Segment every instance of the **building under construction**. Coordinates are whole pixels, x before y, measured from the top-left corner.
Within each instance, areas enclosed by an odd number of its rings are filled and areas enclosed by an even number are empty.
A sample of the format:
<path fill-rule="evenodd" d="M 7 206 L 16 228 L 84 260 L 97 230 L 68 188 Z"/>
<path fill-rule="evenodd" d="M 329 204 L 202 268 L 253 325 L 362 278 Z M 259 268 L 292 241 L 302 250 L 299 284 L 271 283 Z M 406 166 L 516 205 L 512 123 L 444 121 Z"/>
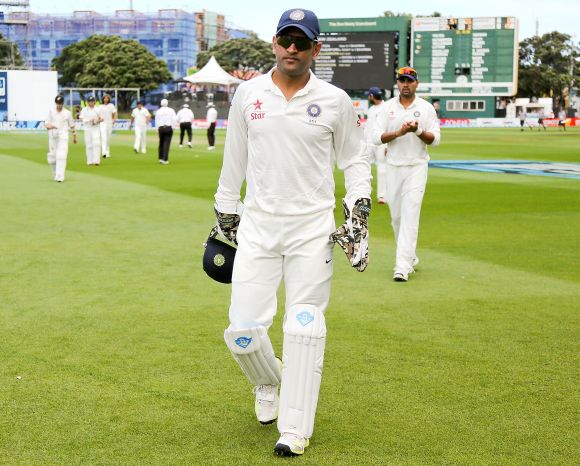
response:
<path fill-rule="evenodd" d="M 0 32 L 6 40 L 16 43 L 28 69 L 47 70 L 51 68 L 52 59 L 60 54 L 63 48 L 70 44 L 78 42 L 94 34 L 116 35 L 126 39 L 132 39 L 144 45 L 151 53 L 166 62 L 174 79 L 179 79 L 187 74 L 187 69 L 196 65 L 197 53 L 208 49 L 230 38 L 225 22 L 225 16 L 211 11 L 189 12 L 179 9 L 164 9 L 151 13 L 144 13 L 132 9 L 118 10 L 113 13 L 100 13 L 93 11 L 77 11 L 66 15 L 36 14 L 29 11 L 29 1 L 15 0 L 7 2 L 0 2 Z"/>

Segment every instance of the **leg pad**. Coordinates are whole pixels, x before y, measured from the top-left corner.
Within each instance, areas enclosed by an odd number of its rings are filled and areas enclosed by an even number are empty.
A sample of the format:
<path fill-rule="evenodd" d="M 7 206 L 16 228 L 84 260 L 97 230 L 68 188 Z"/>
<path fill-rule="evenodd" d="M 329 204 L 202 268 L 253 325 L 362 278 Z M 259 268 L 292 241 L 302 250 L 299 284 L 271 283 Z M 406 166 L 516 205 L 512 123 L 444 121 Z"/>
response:
<path fill-rule="evenodd" d="M 279 385 L 281 380 L 281 372 L 279 362 L 276 357 L 265 327 L 260 326 L 252 328 L 235 330 L 230 328 L 226 329 L 224 336 L 225 341 L 233 356 L 248 379 L 254 385 Z"/>

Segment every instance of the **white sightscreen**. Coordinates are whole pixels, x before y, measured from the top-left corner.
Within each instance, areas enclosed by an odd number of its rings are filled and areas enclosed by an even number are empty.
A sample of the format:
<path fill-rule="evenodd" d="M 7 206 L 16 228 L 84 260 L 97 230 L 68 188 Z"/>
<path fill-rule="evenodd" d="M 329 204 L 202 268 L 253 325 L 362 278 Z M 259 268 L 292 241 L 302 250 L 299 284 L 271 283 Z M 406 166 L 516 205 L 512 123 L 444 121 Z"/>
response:
<path fill-rule="evenodd" d="M 57 71 L 38 71 L 16 70 L 8 70 L 8 83 L 7 87 L 8 95 L 8 120 L 18 121 L 45 120 L 50 106 L 54 104 L 54 100 L 58 92 Z"/>

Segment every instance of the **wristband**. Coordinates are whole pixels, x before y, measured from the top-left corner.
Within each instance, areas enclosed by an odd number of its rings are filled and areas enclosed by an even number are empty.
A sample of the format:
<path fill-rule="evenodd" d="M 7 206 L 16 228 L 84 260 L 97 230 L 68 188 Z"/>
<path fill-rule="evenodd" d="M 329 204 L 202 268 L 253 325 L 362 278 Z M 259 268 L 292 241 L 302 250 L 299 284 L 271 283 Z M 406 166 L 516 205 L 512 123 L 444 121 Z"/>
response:
<path fill-rule="evenodd" d="M 419 136 L 423 133 L 423 131 L 419 126 L 415 132 L 416 136 L 420 137 Z"/>

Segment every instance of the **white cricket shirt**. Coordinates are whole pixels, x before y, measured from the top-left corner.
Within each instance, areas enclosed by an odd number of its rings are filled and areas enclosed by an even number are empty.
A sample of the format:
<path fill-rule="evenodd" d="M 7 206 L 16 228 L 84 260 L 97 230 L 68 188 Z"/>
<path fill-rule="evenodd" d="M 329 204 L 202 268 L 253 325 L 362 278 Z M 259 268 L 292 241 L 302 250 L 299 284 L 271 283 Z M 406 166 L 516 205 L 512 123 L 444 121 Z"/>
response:
<path fill-rule="evenodd" d="M 192 122 L 194 118 L 194 115 L 190 108 L 181 108 L 177 114 L 177 121 L 180 123 Z"/>
<path fill-rule="evenodd" d="M 434 134 L 435 138 L 431 146 L 437 146 L 440 142 L 440 133 L 439 122 L 433 105 L 416 95 L 413 103 L 405 109 L 400 102 L 399 97 L 393 98 L 381 105 L 380 111 L 377 117 L 374 141 L 375 145 L 382 144 L 380 137 L 383 132 L 391 132 L 399 130 L 405 121 L 418 120 L 420 129 Z M 427 150 L 427 146 L 414 132 L 410 132 L 389 142 L 388 141 L 387 163 L 399 166 L 427 164 L 430 158 Z"/>
<path fill-rule="evenodd" d="M 85 124 L 85 128 L 100 124 L 98 120 L 100 116 L 99 112 L 96 106 L 92 108 L 87 106 L 82 109 L 79 117 L 81 121 Z"/>
<path fill-rule="evenodd" d="M 61 111 L 57 111 L 56 105 L 50 109 L 46 119 L 44 123 L 50 123 L 57 127 L 50 130 L 56 132 L 61 136 L 68 135 L 69 129 L 74 127 L 74 121 L 72 115 L 70 111 L 63 107 Z"/>
<path fill-rule="evenodd" d="M 369 109 L 367 115 L 367 120 L 364 127 L 365 140 L 367 145 L 367 150 L 369 150 L 369 153 L 373 153 L 376 147 L 373 142 L 377 121 L 377 117 L 381 109 L 384 105 L 384 102 L 377 105 L 372 105 Z M 380 144 L 382 145 L 386 147 L 386 144 Z"/>
<path fill-rule="evenodd" d="M 272 80 L 272 70 L 267 74 L 242 83 L 234 96 L 229 114 L 223 164 L 217 192 L 215 196 L 217 211 L 235 214 L 243 182 L 246 178 L 246 196 L 244 201 L 247 208 L 257 208 L 265 212 L 282 215 L 293 215 L 313 213 L 334 207 L 335 201 L 333 172 L 335 163 L 344 171 L 348 198 L 371 197 L 371 173 L 369 160 L 366 156 L 362 129 L 350 99 L 344 91 L 319 79 L 311 72 L 309 82 L 288 101 Z"/>
<path fill-rule="evenodd" d="M 134 120 L 134 124 L 137 126 L 146 126 L 147 122 L 147 117 L 151 116 L 150 115 L 150 112 L 144 107 L 143 106 L 140 110 L 137 106 L 137 108 L 133 109 L 131 116 Z"/>
<path fill-rule="evenodd" d="M 211 107 L 207 110 L 206 117 L 207 123 L 209 124 L 213 123 L 217 121 L 218 114 L 217 110 L 213 107 Z"/>
<path fill-rule="evenodd" d="M 107 125 L 111 125 L 113 122 L 113 114 L 117 113 L 116 107 L 111 103 L 107 103 L 109 104 L 101 105 L 97 107 L 100 115 L 103 119 L 104 121 L 100 124 Z"/>
<path fill-rule="evenodd" d="M 169 107 L 160 107 L 155 114 L 155 127 L 159 128 L 163 126 L 168 126 L 175 127 L 177 124 L 177 120 L 175 111 Z"/>

